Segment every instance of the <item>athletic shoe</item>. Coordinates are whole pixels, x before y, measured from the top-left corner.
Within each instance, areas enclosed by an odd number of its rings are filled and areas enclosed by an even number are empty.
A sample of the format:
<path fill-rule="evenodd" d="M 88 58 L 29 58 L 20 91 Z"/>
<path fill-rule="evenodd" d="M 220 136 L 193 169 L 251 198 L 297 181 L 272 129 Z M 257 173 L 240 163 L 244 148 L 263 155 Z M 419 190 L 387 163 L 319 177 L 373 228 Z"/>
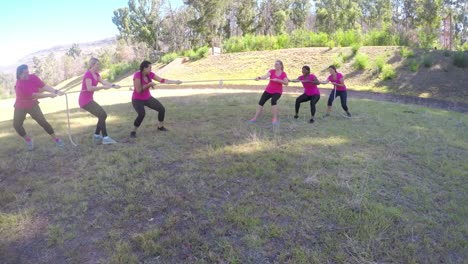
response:
<path fill-rule="evenodd" d="M 32 138 L 29 138 L 29 140 L 25 140 L 26 146 L 28 151 L 32 151 L 34 148 L 34 143 Z"/>
<path fill-rule="evenodd" d="M 57 138 L 56 137 L 55 142 L 57 147 L 62 148 L 64 147 L 64 143 L 61 139 Z"/>
<path fill-rule="evenodd" d="M 96 144 L 101 144 L 103 140 L 103 137 L 100 135 L 94 134 L 93 137 L 93 142 Z"/>
<path fill-rule="evenodd" d="M 250 123 L 248 124 L 252 124 L 256 123 L 256 119 L 252 119 L 248 121 Z"/>
<path fill-rule="evenodd" d="M 104 137 L 103 136 L 102 143 L 102 144 L 106 145 L 111 144 L 116 144 L 117 142 L 108 136 Z"/>
<path fill-rule="evenodd" d="M 131 139 L 132 138 L 136 138 L 136 132 L 134 131 L 133 130 L 130 134 Z"/>
<path fill-rule="evenodd" d="M 160 131 L 168 131 L 168 129 L 167 129 L 163 126 L 156 128 Z"/>
<path fill-rule="evenodd" d="M 278 125 L 279 123 L 280 122 L 276 119 L 272 119 L 272 124 L 274 125 Z"/>
<path fill-rule="evenodd" d="M 294 115 L 294 119 L 298 119 L 299 116 L 298 115 Z"/>
<path fill-rule="evenodd" d="M 350 112 L 346 112 L 347 116 L 350 117 L 351 117 L 351 113 Z"/>
<path fill-rule="evenodd" d="M 311 124 L 315 122 L 313 118 L 309 120 L 309 124 L 310 122 Z"/>

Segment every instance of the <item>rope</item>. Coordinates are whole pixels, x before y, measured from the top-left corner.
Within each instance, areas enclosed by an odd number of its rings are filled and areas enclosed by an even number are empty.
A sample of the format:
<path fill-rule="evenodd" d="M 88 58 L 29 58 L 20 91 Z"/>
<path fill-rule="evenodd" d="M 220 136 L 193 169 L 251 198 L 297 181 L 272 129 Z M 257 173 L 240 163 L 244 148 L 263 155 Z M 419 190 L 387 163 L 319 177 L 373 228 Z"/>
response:
<path fill-rule="evenodd" d="M 70 118 L 69 111 L 68 97 L 67 94 L 69 93 L 65 93 L 66 105 L 67 120 L 68 126 L 68 136 L 70 141 L 72 145 L 76 147 L 77 145 L 73 140 L 71 134 Z"/>

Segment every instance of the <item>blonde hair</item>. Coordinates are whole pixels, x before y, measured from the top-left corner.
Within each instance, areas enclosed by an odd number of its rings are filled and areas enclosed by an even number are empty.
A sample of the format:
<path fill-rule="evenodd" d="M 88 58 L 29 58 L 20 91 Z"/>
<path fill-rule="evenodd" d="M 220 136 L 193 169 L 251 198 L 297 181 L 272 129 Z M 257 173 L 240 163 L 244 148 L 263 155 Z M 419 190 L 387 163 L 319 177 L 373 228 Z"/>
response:
<path fill-rule="evenodd" d="M 92 57 L 89 61 L 88 66 L 88 70 L 94 66 L 95 64 L 99 62 L 99 59 Z"/>
<path fill-rule="evenodd" d="M 276 60 L 276 62 L 280 63 L 281 67 L 281 70 L 284 71 L 284 66 L 282 61 L 280 60 Z"/>

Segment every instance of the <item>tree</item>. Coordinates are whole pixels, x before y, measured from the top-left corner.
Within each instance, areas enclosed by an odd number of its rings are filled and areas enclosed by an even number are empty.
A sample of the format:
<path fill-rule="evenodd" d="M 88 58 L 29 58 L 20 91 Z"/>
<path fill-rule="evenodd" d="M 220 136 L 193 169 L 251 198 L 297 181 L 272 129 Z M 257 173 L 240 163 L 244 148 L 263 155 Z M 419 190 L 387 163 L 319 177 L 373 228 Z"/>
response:
<path fill-rule="evenodd" d="M 195 12 L 195 16 L 192 20 L 188 21 L 188 25 L 199 35 L 202 40 L 202 43 L 192 43 L 196 45 L 200 45 L 208 44 L 212 46 L 218 45 L 221 41 L 222 29 L 224 25 L 225 19 L 224 21 L 225 8 L 229 1 L 217 0 L 184 0 L 184 4 L 192 7 Z"/>
<path fill-rule="evenodd" d="M 434 44 L 434 41 L 438 39 L 441 24 L 441 20 L 442 0 L 417 0 L 418 5 L 417 9 L 417 13 L 419 24 L 418 26 L 419 32 L 420 45 L 425 48 L 430 47 Z"/>
<path fill-rule="evenodd" d="M 240 0 L 239 2 L 239 6 L 238 6 L 236 18 L 237 18 L 237 22 L 241 30 L 243 35 L 250 34 L 254 33 L 255 29 L 255 17 L 256 5 L 257 1 L 255 0 Z"/>
<path fill-rule="evenodd" d="M 358 28 L 358 21 L 362 13 L 357 1 L 349 0 L 323 0 L 316 3 L 317 14 L 316 21 L 316 25 L 319 30 L 326 33 L 331 34 L 340 29 L 343 30 L 350 30 Z"/>
<path fill-rule="evenodd" d="M 378 29 L 380 30 L 389 26 L 392 20 L 392 3 L 387 0 L 360 0 L 359 4 L 362 11 L 361 24 L 361 28 L 366 29 Z"/>
<path fill-rule="evenodd" d="M 161 12 L 163 5 L 163 0 L 138 0 L 138 4 L 133 0 L 129 0 L 128 7 L 120 8 L 114 11 L 114 16 L 112 19 L 113 23 L 117 26 L 121 37 L 127 40 L 131 39 L 136 41 L 145 43 L 154 50 L 158 50 L 160 48 L 159 43 L 161 24 Z"/>
<path fill-rule="evenodd" d="M 291 7 L 290 18 L 294 25 L 296 29 L 300 28 L 300 29 L 304 28 L 306 19 L 309 14 L 309 11 L 311 7 L 311 4 L 309 0 L 296 0 L 292 2 Z"/>
<path fill-rule="evenodd" d="M 80 56 L 82 51 L 81 50 L 79 47 L 80 46 L 76 43 L 74 43 L 70 49 L 66 52 L 66 55 L 70 57 L 74 57 L 72 58 L 75 59 Z"/>
<path fill-rule="evenodd" d="M 280 9 L 278 9 L 278 10 L 274 12 L 273 17 L 275 34 L 278 35 L 283 34 L 285 33 L 286 25 L 286 21 L 287 15 L 285 11 Z"/>

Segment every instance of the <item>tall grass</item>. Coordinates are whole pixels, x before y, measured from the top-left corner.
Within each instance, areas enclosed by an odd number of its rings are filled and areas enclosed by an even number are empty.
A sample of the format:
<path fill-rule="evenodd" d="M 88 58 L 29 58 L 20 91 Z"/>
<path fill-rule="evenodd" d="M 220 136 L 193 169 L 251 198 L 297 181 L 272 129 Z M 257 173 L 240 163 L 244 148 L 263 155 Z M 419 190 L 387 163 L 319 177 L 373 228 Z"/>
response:
<path fill-rule="evenodd" d="M 355 60 L 353 66 L 356 70 L 364 70 L 368 68 L 369 64 L 369 59 L 368 55 L 363 53 L 360 53 L 356 55 Z"/>

